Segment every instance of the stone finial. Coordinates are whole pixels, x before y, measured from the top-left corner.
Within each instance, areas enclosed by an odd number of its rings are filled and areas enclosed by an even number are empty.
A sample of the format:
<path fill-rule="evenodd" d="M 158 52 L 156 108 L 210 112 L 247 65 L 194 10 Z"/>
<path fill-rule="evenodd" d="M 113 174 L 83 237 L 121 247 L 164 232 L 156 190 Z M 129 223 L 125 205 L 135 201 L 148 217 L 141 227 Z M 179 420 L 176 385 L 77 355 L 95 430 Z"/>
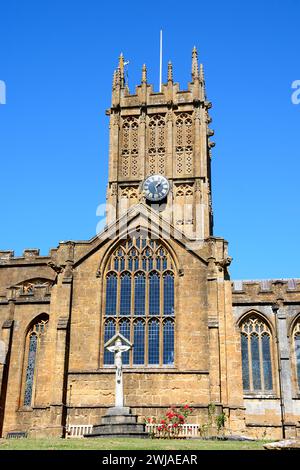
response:
<path fill-rule="evenodd" d="M 124 87 L 125 80 L 124 75 L 124 57 L 122 52 L 119 57 L 119 63 L 118 68 L 120 75 L 120 83 L 121 87 Z"/>
<path fill-rule="evenodd" d="M 196 47 L 194 46 L 192 53 L 192 77 L 193 81 L 199 79 L 198 61 L 198 55 Z"/>
<path fill-rule="evenodd" d="M 113 74 L 113 82 L 112 86 L 113 90 L 116 88 L 117 84 L 117 71 L 115 70 Z"/>
<path fill-rule="evenodd" d="M 200 81 L 203 82 L 205 81 L 204 74 L 204 68 L 202 62 L 200 65 Z"/>
<path fill-rule="evenodd" d="M 172 63 L 170 60 L 168 63 L 168 82 L 173 82 L 173 68 Z"/>
<path fill-rule="evenodd" d="M 143 83 L 146 84 L 147 82 L 147 68 L 145 64 L 143 64 L 142 71 L 142 85 Z"/>

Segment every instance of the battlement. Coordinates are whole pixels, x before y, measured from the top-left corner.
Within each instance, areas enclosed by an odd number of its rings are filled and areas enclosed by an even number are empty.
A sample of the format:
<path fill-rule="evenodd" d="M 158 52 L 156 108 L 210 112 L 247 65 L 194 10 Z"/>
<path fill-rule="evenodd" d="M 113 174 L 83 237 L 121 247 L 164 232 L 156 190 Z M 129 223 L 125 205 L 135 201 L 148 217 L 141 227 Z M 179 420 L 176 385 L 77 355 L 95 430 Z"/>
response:
<path fill-rule="evenodd" d="M 236 280 L 232 281 L 232 286 L 233 302 L 242 302 L 247 300 L 263 302 L 272 302 L 276 299 L 280 298 L 284 300 L 290 300 L 294 299 L 298 301 L 300 300 L 300 279 L 290 278 L 292 279 L 277 279 L 255 280 Z"/>
<path fill-rule="evenodd" d="M 57 249 L 51 249 L 48 256 L 40 256 L 40 249 L 24 249 L 22 256 L 15 256 L 14 250 L 0 250 L 0 267 L 4 265 L 6 266 L 12 264 L 12 265 L 21 264 L 33 264 L 43 262 L 48 262 L 53 256 L 57 251 Z"/>
<path fill-rule="evenodd" d="M 121 53 L 118 66 L 113 75 L 112 96 L 112 110 L 121 106 L 123 110 L 127 108 L 132 113 L 133 109 L 143 106 L 172 106 L 173 108 L 181 104 L 191 105 L 196 102 L 201 103 L 208 109 L 211 107 L 211 103 L 206 100 L 205 82 L 204 75 L 203 64 L 198 65 L 198 54 L 195 46 L 192 53 L 192 80 L 188 83 L 188 87 L 184 90 L 180 90 L 179 83 L 173 81 L 173 66 L 170 60 L 168 66 L 167 79 L 166 83 L 162 84 L 160 92 L 155 92 L 152 85 L 147 83 L 147 69 L 145 63 L 142 68 L 141 84 L 136 86 L 135 93 L 130 93 L 126 77 L 125 67 L 126 63 Z M 107 114 L 112 112 L 108 109 Z M 151 108 L 148 110 L 151 112 Z"/>

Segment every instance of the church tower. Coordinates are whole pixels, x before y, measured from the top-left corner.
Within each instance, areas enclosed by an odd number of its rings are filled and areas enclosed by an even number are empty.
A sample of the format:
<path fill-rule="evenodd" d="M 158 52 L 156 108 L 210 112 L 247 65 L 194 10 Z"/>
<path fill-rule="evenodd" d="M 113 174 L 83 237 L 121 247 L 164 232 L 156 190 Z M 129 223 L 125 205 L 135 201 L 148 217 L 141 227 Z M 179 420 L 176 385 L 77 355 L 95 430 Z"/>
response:
<path fill-rule="evenodd" d="M 137 86 L 134 94 L 130 94 L 125 78 L 123 54 L 120 55 L 118 67 L 113 76 L 112 101 L 111 108 L 106 112 L 110 117 L 110 133 L 109 178 L 107 192 L 107 224 L 111 223 L 120 217 L 130 207 L 142 201 L 148 204 L 176 228 L 192 239 L 205 239 L 212 235 L 213 221 L 211 198 L 211 149 L 215 144 L 208 139 L 215 133 L 208 127 L 211 120 L 208 111 L 212 104 L 206 98 L 203 66 L 198 64 L 197 51 L 195 47 L 192 52 L 191 79 L 187 90 L 182 91 L 174 80 L 172 62 L 168 63 L 167 82 L 162 85 L 161 92 L 154 92 L 152 85 L 147 83 L 147 67 L 143 64 L 141 84 Z"/>

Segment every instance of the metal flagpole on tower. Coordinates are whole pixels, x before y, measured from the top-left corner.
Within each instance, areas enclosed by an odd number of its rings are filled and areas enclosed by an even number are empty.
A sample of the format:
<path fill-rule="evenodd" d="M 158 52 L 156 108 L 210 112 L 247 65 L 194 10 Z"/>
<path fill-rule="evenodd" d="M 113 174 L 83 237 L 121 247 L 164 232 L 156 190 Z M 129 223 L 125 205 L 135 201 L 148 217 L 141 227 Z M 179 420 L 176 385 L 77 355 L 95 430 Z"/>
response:
<path fill-rule="evenodd" d="M 162 82 L 162 40 L 163 42 L 162 35 L 162 28 L 160 31 L 160 66 L 159 83 L 159 92 L 161 92 Z"/>

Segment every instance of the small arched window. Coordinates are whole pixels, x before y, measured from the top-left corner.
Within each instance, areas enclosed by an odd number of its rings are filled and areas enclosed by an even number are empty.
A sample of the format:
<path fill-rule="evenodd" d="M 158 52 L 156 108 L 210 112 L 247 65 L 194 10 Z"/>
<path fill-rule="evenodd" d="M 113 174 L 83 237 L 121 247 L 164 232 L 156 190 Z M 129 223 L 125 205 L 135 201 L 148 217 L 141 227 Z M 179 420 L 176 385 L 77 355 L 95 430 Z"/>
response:
<path fill-rule="evenodd" d="M 296 374 L 298 390 L 300 390 L 300 321 L 299 319 L 294 328 L 293 336 L 294 340 L 295 362 L 296 364 Z"/>
<path fill-rule="evenodd" d="M 242 362 L 243 388 L 245 392 L 270 393 L 273 389 L 271 346 L 271 334 L 270 330 L 265 322 L 255 316 L 250 316 L 241 324 L 241 340 Z"/>
<path fill-rule="evenodd" d="M 48 322 L 48 315 L 44 314 L 38 317 L 29 330 L 26 339 L 25 362 L 25 375 L 24 398 L 23 402 L 24 406 L 32 406 L 34 401 L 34 391 L 36 379 L 38 364 L 38 355 L 41 343 L 41 339 L 46 333 L 47 326 Z"/>

